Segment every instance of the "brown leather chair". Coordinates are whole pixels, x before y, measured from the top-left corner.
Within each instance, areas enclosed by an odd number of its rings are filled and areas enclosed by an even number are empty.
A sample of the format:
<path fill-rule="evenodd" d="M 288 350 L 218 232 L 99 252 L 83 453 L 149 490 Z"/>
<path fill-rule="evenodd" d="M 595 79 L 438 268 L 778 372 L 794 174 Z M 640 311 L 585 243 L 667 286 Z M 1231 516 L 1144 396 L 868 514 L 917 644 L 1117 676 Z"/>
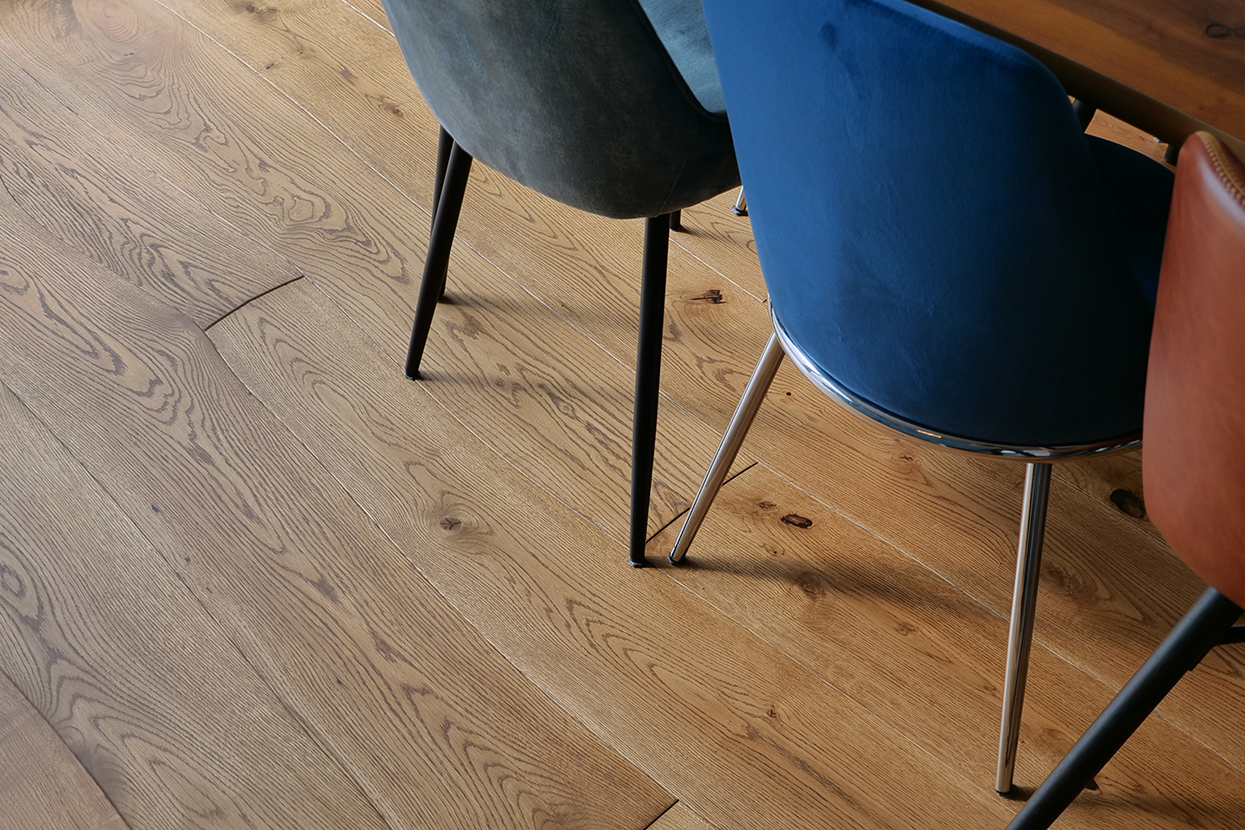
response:
<path fill-rule="evenodd" d="M 1178 555 L 1211 586 L 1050 775 L 1008 827 L 1012 830 L 1047 828 L 1112 757 L 1177 682 L 1215 645 L 1245 641 L 1245 626 L 1236 625 L 1245 604 L 1245 394 L 1245 166 L 1209 133 L 1196 133 L 1181 148 L 1161 271 L 1145 395 L 1143 476 L 1148 513 Z"/>

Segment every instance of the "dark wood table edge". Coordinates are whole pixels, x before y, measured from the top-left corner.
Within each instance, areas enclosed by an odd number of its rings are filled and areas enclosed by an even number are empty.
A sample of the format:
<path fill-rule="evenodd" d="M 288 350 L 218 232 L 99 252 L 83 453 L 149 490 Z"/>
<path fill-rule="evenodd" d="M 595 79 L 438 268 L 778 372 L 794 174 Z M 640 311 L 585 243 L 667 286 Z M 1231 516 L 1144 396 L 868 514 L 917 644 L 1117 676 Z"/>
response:
<path fill-rule="evenodd" d="M 1060 81 L 1068 93 L 1158 138 L 1177 149 L 1188 136 L 1200 130 L 1216 135 L 1239 156 L 1245 159 L 1245 141 L 1153 98 L 1125 84 L 1078 63 L 1072 59 L 1026 40 L 1015 34 L 934 0 L 912 0 L 915 4 L 1020 48 L 1046 65 Z"/>

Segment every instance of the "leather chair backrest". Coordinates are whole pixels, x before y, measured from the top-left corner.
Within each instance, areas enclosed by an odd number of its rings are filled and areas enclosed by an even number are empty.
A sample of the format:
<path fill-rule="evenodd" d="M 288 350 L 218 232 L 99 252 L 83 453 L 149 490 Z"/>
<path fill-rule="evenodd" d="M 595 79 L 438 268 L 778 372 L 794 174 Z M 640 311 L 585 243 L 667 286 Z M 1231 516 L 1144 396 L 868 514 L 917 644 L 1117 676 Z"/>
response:
<path fill-rule="evenodd" d="M 638 0 L 385 0 L 385 6 L 411 74 L 437 119 L 466 151 L 483 163 L 552 198 L 587 211 L 620 218 L 653 216 L 697 203 L 738 183 L 725 113 L 707 111 L 686 84 Z M 667 40 L 694 37 L 695 23 L 677 19 L 691 8 L 704 29 L 699 6 L 682 0 L 646 0 L 667 24 Z M 687 68 L 687 72 L 717 80 L 710 67 Z"/>
<path fill-rule="evenodd" d="M 1157 302 L 1145 403 L 1143 471 L 1147 509 L 1153 521 L 1180 557 L 1210 584 L 1238 604 L 1245 607 L 1245 166 L 1211 135 L 1198 132 L 1181 147 Z"/>

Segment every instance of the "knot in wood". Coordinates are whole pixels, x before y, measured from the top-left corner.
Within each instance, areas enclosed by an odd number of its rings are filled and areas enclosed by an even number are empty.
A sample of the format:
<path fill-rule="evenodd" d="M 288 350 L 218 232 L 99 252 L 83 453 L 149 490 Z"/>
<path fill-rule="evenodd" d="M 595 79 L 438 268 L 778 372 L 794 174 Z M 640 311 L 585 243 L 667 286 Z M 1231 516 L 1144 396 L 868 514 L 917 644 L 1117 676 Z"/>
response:
<path fill-rule="evenodd" d="M 1141 519 L 1146 517 L 1146 511 L 1144 501 L 1132 491 L 1124 489 L 1117 489 L 1110 494 L 1110 501 L 1121 511 L 1134 518 Z"/>

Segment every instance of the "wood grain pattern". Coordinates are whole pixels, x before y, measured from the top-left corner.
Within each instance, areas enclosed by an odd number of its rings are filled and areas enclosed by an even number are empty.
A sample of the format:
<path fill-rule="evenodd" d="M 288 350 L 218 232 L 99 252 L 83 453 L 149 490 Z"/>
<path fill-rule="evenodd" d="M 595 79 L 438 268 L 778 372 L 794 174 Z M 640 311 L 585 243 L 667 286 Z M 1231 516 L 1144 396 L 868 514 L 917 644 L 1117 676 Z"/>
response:
<path fill-rule="evenodd" d="M 832 510 L 755 465 L 725 486 L 689 554 L 688 566 L 670 570 L 671 576 L 767 642 L 784 644 L 784 652 L 936 757 L 961 770 L 985 789 L 991 785 L 997 741 L 1007 629 L 1006 619 Z M 1245 805 L 1230 794 L 1245 791 L 1245 774 L 1170 724 L 1157 720 L 1129 743 L 1129 752 L 1098 777 L 1094 803 L 1114 805 L 1110 811 L 1080 813 L 1085 827 L 1133 827 L 1137 812 L 1147 808 L 1169 815 L 1166 826 L 1235 828 L 1245 823 Z M 1017 772 L 1017 786 L 1036 787 L 1118 689 L 1104 685 L 1039 646 L 1032 653 Z M 663 547 L 673 546 L 677 527 L 657 537 Z M 1164 763 L 1169 754 L 1182 758 L 1179 770 Z M 1078 820 L 1070 814 L 1059 826 L 1075 827 Z M 1180 689 L 1173 700 L 1196 694 L 1190 689 Z"/>
<path fill-rule="evenodd" d="M 952 455 L 861 426 L 788 369 L 782 373 L 744 449 L 783 477 L 825 500 L 1000 613 L 1009 608 L 1023 468 Z M 1181 614 L 1199 588 L 1144 519 L 1135 456 L 1059 465 L 1056 490 L 1072 483 L 1090 497 L 1068 496 L 1066 507 L 1051 514 L 1039 637 L 1063 657 L 1118 685 Z M 350 143 L 411 194 L 429 179 L 432 124 L 414 125 L 421 111 L 397 53 L 384 60 L 380 41 L 361 50 L 372 57 L 366 65 L 351 64 L 333 34 L 350 30 L 351 38 L 378 39 L 322 3 L 287 5 L 269 20 L 237 19 L 232 27 L 195 4 L 166 0 L 180 12 L 237 48 L 258 72 L 277 56 L 274 82 L 341 134 L 355 136 L 358 122 L 370 127 Z M 621 361 L 630 361 L 639 256 L 639 227 L 579 214 L 486 171 L 473 175 L 461 236 Z M 725 426 L 767 334 L 767 313 L 754 297 L 683 251 L 673 252 L 662 385 L 669 397 L 712 428 Z M 527 426 L 511 437 L 509 423 L 483 416 L 514 392 L 511 377 L 474 368 L 509 365 L 506 349 L 535 358 L 521 343 L 532 335 L 473 338 L 476 327 L 450 306 L 438 318 L 448 336 L 430 343 L 429 366 L 471 366 L 471 386 L 462 386 L 463 371 L 429 375 L 436 383 L 434 395 L 521 468 L 549 456 L 550 448 L 529 449 L 547 427 L 534 418 L 520 419 Z M 1180 722 L 1238 763 L 1245 766 L 1245 740 L 1211 710 L 1191 711 Z M 542 472 L 535 479 L 606 529 L 620 513 L 621 503 L 592 512 L 592 501 L 609 492 L 592 485 L 581 498 L 571 477 Z M 679 494 L 677 475 L 659 490 L 655 518 L 663 518 L 692 495 L 698 473 L 683 473 L 688 488 Z M 450 290 L 468 306 L 493 292 L 464 268 Z M 366 103 L 388 88 L 402 104 L 404 128 Z M 1228 670 L 1216 680 L 1232 698 L 1240 694 L 1235 657 L 1229 656 Z M 518 326 L 540 325 L 544 342 L 563 342 L 566 334 L 532 317 Z M 291 58 L 309 42 L 319 59 L 294 62 Z M 702 471 L 717 437 L 699 443 Z M 1107 614 L 1091 621 L 1082 612 L 1092 603 Z M 350 66 L 351 81 L 325 67 Z"/>
<path fill-rule="evenodd" d="M 385 9 L 381 0 L 343 0 L 344 4 L 352 8 L 388 32 L 392 32 L 392 28 L 389 23 Z"/>
<path fill-rule="evenodd" d="M 300 275 L 290 263 L 209 212 L 189 194 L 130 160 L 120 149 L 105 142 L 79 115 L 48 97 L 38 84 L 4 54 L 0 56 L 0 198 L 57 238 L 120 275 L 127 276 L 204 327 L 255 295 Z"/>
<path fill-rule="evenodd" d="M 213 340 L 230 365 L 358 499 L 417 566 L 490 641 L 546 692 L 712 823 L 732 827 L 917 826 L 927 819 L 937 826 L 962 818 L 969 826 L 1001 824 L 1007 806 L 912 747 L 868 713 L 731 623 L 654 569 L 638 572 L 621 566 L 622 544 L 604 538 L 537 489 L 495 485 L 510 476 L 507 463 L 468 438 L 421 389 L 395 375 L 387 358 L 308 284 L 294 283 L 250 304 L 211 329 Z M 896 799 L 887 794 L 900 783 L 923 794 Z M 309 320 L 329 337 L 308 337 Z"/>
<path fill-rule="evenodd" d="M 640 224 L 599 219 L 558 205 L 481 168 L 474 171 L 427 383 L 406 383 L 397 371 L 425 246 L 435 124 L 407 75 L 377 0 L 20 0 L 0 5 L 0 257 L 0 377 L 25 399 L 0 451 L 0 542 L 0 631 L 0 660 L 135 826 L 559 826 L 693 828 L 1002 826 L 1016 808 L 988 791 L 1001 644 L 1018 515 L 1020 468 L 934 452 L 854 420 L 784 369 L 747 447 L 762 462 L 729 485 L 686 572 L 624 570 L 619 542 L 639 263 Z M 1020 774 L 1032 784 L 1198 591 L 1146 521 L 1136 453 L 1058 469 Z M 672 236 L 656 529 L 689 498 L 767 334 L 765 294 L 747 220 L 729 215 L 733 192 L 684 213 L 688 232 Z M 1069 827 L 1239 827 L 1241 652 L 1224 649 L 1195 672 L 1065 820 Z M 1160 147 L 1100 117 L 1094 127 L 1155 153 Z M 200 332 L 221 314 L 300 273 L 299 279 Z M 811 518 L 810 529 L 774 520 L 775 512 Z"/>
<path fill-rule="evenodd" d="M 428 218 L 320 128 L 304 111 L 284 101 L 249 112 L 217 104 L 204 78 L 238 71 L 238 63 L 152 2 L 129 0 L 107 7 L 127 9 L 136 20 L 133 36 L 114 42 L 101 22 L 80 48 L 101 64 L 94 74 L 141 71 L 148 86 L 196 113 L 220 140 L 209 143 L 194 141 L 190 126 L 151 116 L 153 91 L 136 98 L 123 88 L 112 92 L 110 117 L 120 125 L 101 128 L 107 134 L 126 135 L 132 153 L 224 215 L 231 210 L 262 227 L 269 225 L 272 194 L 251 194 L 253 170 L 264 171 L 263 188 L 296 182 L 323 202 L 322 214 L 307 217 L 305 232 L 272 238 L 311 279 L 326 288 L 356 320 L 395 356 L 404 352 Z M 622 318 L 616 307 L 602 306 L 590 276 L 577 276 L 583 290 L 563 292 L 564 301 L 544 304 L 517 288 L 491 264 L 461 245 L 451 270 L 451 299 L 466 282 L 463 295 L 488 304 L 445 308 L 437 320 L 427 363 L 429 379 L 455 377 L 446 394 L 472 394 L 472 404 L 458 408 L 487 442 L 517 446 L 516 465 L 539 483 L 592 508 L 592 519 L 615 534 L 626 531 L 630 426 L 634 381 L 625 364 L 596 363 L 589 374 L 579 354 L 548 347 L 574 335 L 558 320 L 570 303 L 593 317 L 595 327 L 609 326 L 634 357 L 638 296 Z M 715 441 L 714 436 L 679 407 L 663 406 L 650 528 L 655 531 L 684 509 L 701 473 L 674 448 Z M 480 354 L 447 362 L 445 351 L 480 333 L 486 343 L 495 329 L 513 330 L 512 316 L 534 313 L 530 325 L 542 334 L 499 360 Z M 75 63 L 53 57 L 66 43 L 49 40 L 37 64 L 56 66 L 60 73 L 43 69 L 39 80 L 71 96 Z M 247 100 L 271 96 L 271 87 L 249 73 L 238 79 L 236 94 Z M 376 262 L 356 263 L 355 228 L 377 252 Z M 536 440 L 535 446 L 507 437 L 511 417 Z M 515 390 L 512 402 L 479 394 L 500 382 Z M 79 2 L 75 19 L 86 26 L 96 6 Z M 298 153 L 285 145 L 286 135 L 299 132 L 304 137 Z M 243 152 L 256 156 L 255 163 L 239 166 L 231 158 Z M 639 223 L 610 223 L 620 232 L 639 233 Z M 638 275 L 640 236 L 628 253 Z M 545 436 L 567 436 L 566 444 L 551 450 Z M 346 229 L 337 228 L 342 214 L 350 218 Z M 624 283 L 634 295 L 634 275 Z M 322 65 L 313 49 L 307 60 Z M 593 495 L 587 501 L 577 494 L 586 489 Z M 26 57 L 36 73 L 33 51 Z"/>
<path fill-rule="evenodd" d="M 123 285 L 104 298 L 91 295 L 92 268 L 11 222 L 20 244 L 12 254 L 0 255 L 0 309 L 3 376 L 112 494 L 317 743 L 345 769 L 390 824 L 426 827 L 643 827 L 673 802 L 662 790 L 603 746 L 540 694 L 475 633 L 412 568 L 374 524 L 226 369 L 203 334 L 185 318 Z"/>
<path fill-rule="evenodd" d="M 295 828 L 385 827 L 385 823 L 338 765 L 326 756 L 242 659 L 219 627 L 90 476 L 6 387 L 0 390 L 0 420 L 7 439 L 0 457 L 0 612 L 0 662 L 19 689 L 49 721 L 132 828 L 260 826 Z M 12 275 L 7 262 L 0 267 L 8 294 Z M 6 763 L 3 779 L 17 775 Z"/>
<path fill-rule="evenodd" d="M 152 170 L 255 239 L 281 252 L 307 278 L 339 286 L 364 330 L 385 332 L 392 319 L 408 317 L 421 266 L 429 214 L 388 187 L 384 180 L 313 120 L 221 49 L 155 3 L 83 0 L 67 3 L 27 0 L 0 15 L 0 34 L 13 61 L 36 79 L 46 96 L 78 113 L 98 131 L 100 141 L 123 147 L 138 166 Z"/>
<path fill-rule="evenodd" d="M 27 830 L 124 830 L 126 824 L 53 729 L 4 675 L 0 673 L 0 769 L 5 772 L 0 778 L 0 803 L 4 804 L 0 827 Z M 0 395 L 9 396 L 7 390 L 0 390 Z"/>
<path fill-rule="evenodd" d="M 655 821 L 648 830 L 714 830 L 714 828 L 688 808 L 680 801 Z"/>
<path fill-rule="evenodd" d="M 1063 82 L 1068 91 L 1166 140 L 1178 143 L 1197 129 L 1208 129 L 1226 139 L 1239 153 L 1245 146 L 1245 42 L 1239 33 L 1243 22 L 1239 4 L 1231 0 L 1204 0 L 1195 4 L 1174 0 L 1146 0 L 1142 2 L 1042 0 L 1000 3 L 995 0 L 917 0 L 921 4 L 1021 46 L 1047 64 Z"/>

